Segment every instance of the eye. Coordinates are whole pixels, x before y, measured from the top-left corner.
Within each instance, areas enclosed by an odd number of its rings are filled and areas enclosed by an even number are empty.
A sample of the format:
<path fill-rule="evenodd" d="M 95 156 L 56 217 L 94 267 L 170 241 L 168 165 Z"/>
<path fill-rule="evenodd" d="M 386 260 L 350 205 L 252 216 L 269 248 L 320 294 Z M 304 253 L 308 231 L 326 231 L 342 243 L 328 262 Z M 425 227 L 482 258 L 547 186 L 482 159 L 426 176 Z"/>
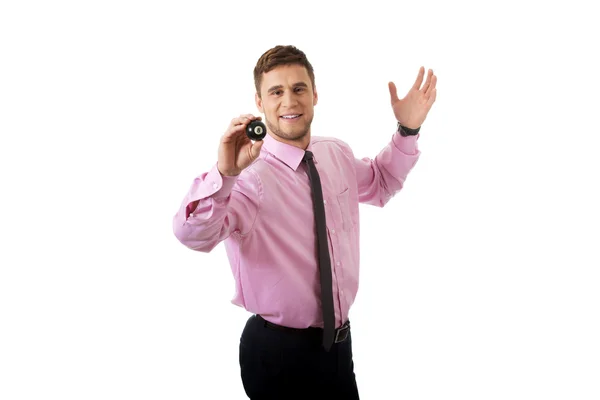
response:
<path fill-rule="evenodd" d="M 299 92 L 304 91 L 304 88 L 303 87 L 299 87 L 295 89 L 297 90 L 295 91 Z"/>

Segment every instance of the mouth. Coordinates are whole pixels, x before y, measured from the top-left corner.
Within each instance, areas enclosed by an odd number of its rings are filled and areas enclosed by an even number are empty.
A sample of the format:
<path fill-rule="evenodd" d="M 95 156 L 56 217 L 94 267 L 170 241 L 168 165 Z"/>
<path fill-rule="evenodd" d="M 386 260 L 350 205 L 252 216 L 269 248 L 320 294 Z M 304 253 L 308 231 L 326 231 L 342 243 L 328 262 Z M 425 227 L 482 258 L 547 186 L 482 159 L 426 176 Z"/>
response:
<path fill-rule="evenodd" d="M 286 115 L 281 115 L 279 118 L 287 122 L 292 122 L 297 120 L 304 114 L 284 114 Z"/>

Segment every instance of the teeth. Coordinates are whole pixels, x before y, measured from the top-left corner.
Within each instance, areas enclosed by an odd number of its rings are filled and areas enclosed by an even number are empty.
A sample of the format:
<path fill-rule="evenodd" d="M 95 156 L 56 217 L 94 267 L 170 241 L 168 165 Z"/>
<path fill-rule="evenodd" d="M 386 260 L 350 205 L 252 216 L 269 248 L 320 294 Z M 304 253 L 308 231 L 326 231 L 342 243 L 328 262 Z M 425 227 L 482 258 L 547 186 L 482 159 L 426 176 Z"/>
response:
<path fill-rule="evenodd" d="M 285 115 L 283 116 L 282 117 L 282 118 L 291 119 L 293 119 L 299 116 L 300 115 Z"/>

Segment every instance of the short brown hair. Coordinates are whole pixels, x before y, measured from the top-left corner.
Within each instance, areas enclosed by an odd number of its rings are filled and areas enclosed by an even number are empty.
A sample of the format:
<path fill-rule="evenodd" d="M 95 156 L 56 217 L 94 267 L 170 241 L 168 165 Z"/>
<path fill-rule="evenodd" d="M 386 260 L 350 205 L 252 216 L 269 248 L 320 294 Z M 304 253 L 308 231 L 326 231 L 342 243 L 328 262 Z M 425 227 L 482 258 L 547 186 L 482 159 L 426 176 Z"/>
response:
<path fill-rule="evenodd" d="M 290 45 L 278 45 L 264 52 L 259 59 L 254 69 L 254 79 L 256 91 L 260 98 L 260 88 L 262 81 L 262 74 L 270 71 L 279 66 L 286 65 L 292 65 L 294 64 L 304 66 L 307 70 L 309 76 L 314 90 L 315 88 L 315 80 L 313 67 L 306 57 L 305 53 L 294 46 Z"/>

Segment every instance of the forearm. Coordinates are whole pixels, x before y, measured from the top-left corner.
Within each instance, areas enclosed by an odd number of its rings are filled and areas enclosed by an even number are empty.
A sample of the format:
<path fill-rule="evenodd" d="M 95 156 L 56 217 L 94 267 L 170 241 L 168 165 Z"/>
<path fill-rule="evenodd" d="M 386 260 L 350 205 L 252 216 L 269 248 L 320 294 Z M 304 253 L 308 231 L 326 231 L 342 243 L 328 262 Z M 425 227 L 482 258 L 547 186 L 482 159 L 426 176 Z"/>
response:
<path fill-rule="evenodd" d="M 195 179 L 173 219 L 173 230 L 177 239 L 188 248 L 198 251 L 209 252 L 217 245 L 237 230 L 247 225 L 246 217 L 251 216 L 256 212 L 256 206 L 253 201 L 239 202 L 239 194 L 234 187 L 238 181 L 238 177 L 222 177 L 215 166 L 211 171 L 202 175 Z"/>
<path fill-rule="evenodd" d="M 401 190 L 408 175 L 417 162 L 421 154 L 418 149 L 417 142 L 419 135 L 403 137 L 396 131 L 391 140 L 380 152 L 374 159 L 364 158 L 355 162 L 357 175 L 359 198 L 361 202 L 383 207 L 393 196 Z"/>
<path fill-rule="evenodd" d="M 231 228 L 227 219 L 229 199 L 217 199 L 210 197 L 199 200 L 191 201 L 187 200 L 183 202 L 179 210 L 173 220 L 173 230 L 176 237 L 179 241 L 187 247 L 193 250 L 205 252 L 209 252 L 231 233 Z M 191 198 L 189 195 L 185 198 Z"/>

